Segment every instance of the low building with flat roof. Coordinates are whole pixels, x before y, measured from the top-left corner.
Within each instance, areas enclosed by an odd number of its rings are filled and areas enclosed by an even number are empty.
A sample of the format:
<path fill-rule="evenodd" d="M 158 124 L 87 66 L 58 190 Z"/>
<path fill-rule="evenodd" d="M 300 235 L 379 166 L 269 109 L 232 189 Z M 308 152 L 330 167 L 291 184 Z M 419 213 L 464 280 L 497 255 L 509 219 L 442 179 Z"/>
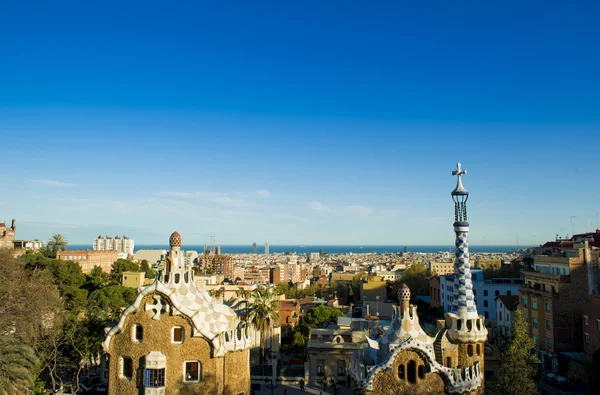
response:
<path fill-rule="evenodd" d="M 118 258 L 118 251 L 105 251 L 83 250 L 67 250 L 63 251 L 58 251 L 57 254 L 56 259 L 63 261 L 72 261 L 78 263 L 81 267 L 83 273 L 87 274 L 93 270 L 97 266 L 101 268 L 105 273 L 110 273 L 113 264 Z"/>

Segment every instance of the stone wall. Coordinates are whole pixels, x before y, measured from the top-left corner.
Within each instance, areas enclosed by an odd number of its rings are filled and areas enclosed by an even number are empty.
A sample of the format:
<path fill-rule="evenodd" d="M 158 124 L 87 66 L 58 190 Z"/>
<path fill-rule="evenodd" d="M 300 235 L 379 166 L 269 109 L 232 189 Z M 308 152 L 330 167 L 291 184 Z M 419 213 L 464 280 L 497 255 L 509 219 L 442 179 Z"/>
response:
<path fill-rule="evenodd" d="M 109 353 L 109 394 L 139 394 L 143 389 L 144 357 L 153 351 L 158 351 L 166 356 L 167 364 L 165 371 L 165 386 L 168 393 L 191 394 L 226 394 L 249 393 L 250 382 L 247 350 L 232 354 L 227 354 L 225 358 L 211 358 L 211 348 L 207 340 L 201 337 L 192 337 L 193 329 L 190 321 L 182 316 L 178 316 L 162 313 L 159 320 L 153 320 L 154 311 L 144 311 L 145 304 L 154 304 L 153 294 L 149 294 L 142 301 L 140 311 L 128 316 L 123 331 L 112 337 Z M 185 383 L 184 381 L 184 361 L 201 361 L 201 381 L 196 383 Z M 133 361 L 133 376 L 131 380 L 121 377 L 121 356 L 131 357 Z M 184 327 L 184 340 L 182 344 L 172 343 L 172 329 L 177 326 Z M 143 328 L 143 340 L 138 343 L 133 340 L 133 324 L 140 324 Z M 223 375 L 229 376 L 224 385 Z"/>
<path fill-rule="evenodd" d="M 415 352 L 410 350 L 406 350 L 399 353 L 394 361 L 391 371 L 384 371 L 377 374 L 373 382 L 373 390 L 366 393 L 370 395 L 413 394 L 441 394 L 445 393 L 445 386 L 444 381 L 438 373 L 424 373 L 423 378 L 419 377 L 419 366 L 423 366 L 424 372 L 427 372 L 427 363 Z M 415 383 L 409 382 L 408 371 L 407 367 L 410 361 L 414 361 L 416 365 Z M 404 368 L 403 379 L 399 378 L 399 371 L 401 364 Z"/>

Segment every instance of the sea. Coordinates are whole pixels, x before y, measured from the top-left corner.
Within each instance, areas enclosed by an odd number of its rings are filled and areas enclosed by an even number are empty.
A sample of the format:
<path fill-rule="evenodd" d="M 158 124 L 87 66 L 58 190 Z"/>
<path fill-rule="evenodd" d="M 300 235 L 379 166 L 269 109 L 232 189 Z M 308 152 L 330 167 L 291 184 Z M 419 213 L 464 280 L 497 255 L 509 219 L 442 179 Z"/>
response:
<path fill-rule="evenodd" d="M 453 253 L 455 250 L 455 245 L 366 245 L 362 246 L 358 245 L 269 245 L 269 253 L 286 253 L 307 254 L 315 252 L 321 252 L 329 254 L 353 254 L 366 253 L 389 254 L 397 253 L 406 251 L 416 253 L 428 253 L 449 252 Z M 519 246 L 513 245 L 476 245 L 472 244 L 468 246 L 471 253 L 505 253 L 519 250 Z M 225 254 L 252 254 L 252 245 L 221 245 L 221 252 Z M 136 243 L 134 252 L 143 249 L 154 249 L 167 250 L 171 247 L 167 245 L 137 245 Z M 205 245 L 184 245 L 181 249 L 186 250 L 203 251 Z M 70 250 L 91 249 L 91 244 L 89 245 L 68 245 L 66 249 Z M 264 254 L 264 245 L 257 245 L 257 254 Z"/>

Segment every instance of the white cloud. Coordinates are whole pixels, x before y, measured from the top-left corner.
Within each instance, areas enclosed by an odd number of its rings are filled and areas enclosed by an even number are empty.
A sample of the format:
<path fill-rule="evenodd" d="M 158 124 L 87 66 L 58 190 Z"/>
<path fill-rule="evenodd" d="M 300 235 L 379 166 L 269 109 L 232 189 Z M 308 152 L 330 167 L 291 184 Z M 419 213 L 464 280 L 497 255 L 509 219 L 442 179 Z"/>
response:
<path fill-rule="evenodd" d="M 330 207 L 318 201 L 314 201 L 309 203 L 309 208 L 314 211 L 319 212 L 327 212 L 332 211 Z"/>
<path fill-rule="evenodd" d="M 266 190 L 262 189 L 264 190 L 259 190 L 255 191 L 256 196 L 257 196 L 260 198 L 266 198 L 270 197 L 271 194 L 269 190 Z"/>
<path fill-rule="evenodd" d="M 31 180 L 30 182 L 35 184 L 51 186 L 62 187 L 71 187 L 75 186 L 75 184 L 63 182 L 52 180 Z"/>
<path fill-rule="evenodd" d="M 184 199 L 196 199 L 202 201 L 215 203 L 226 206 L 233 206 L 237 207 L 244 206 L 250 206 L 254 205 L 248 202 L 240 195 L 234 195 L 234 197 L 228 196 L 228 194 L 213 192 L 198 191 L 196 192 L 182 192 L 175 191 L 171 192 L 161 192 L 154 194 L 163 197 L 172 197 Z"/>
<path fill-rule="evenodd" d="M 373 208 L 362 205 L 348 205 L 350 206 L 345 206 L 340 209 L 347 214 L 356 216 L 365 217 L 371 216 L 375 211 L 375 209 Z"/>

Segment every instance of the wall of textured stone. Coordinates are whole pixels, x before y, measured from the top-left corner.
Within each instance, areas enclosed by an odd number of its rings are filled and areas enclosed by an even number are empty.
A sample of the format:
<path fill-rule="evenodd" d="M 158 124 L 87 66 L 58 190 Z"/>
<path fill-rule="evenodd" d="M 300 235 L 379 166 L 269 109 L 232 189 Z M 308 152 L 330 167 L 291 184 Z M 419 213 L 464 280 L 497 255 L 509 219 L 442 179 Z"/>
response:
<path fill-rule="evenodd" d="M 143 386 L 144 357 L 153 351 L 159 351 L 165 355 L 167 360 L 167 367 L 165 371 L 165 381 L 167 393 L 194 394 L 204 393 L 221 394 L 224 390 L 224 375 L 237 377 L 227 381 L 227 393 L 233 394 L 242 392 L 249 393 L 249 371 L 247 361 L 248 350 L 233 354 L 226 363 L 223 358 L 211 358 L 211 349 L 207 340 L 201 337 L 191 337 L 193 328 L 190 321 L 182 316 L 176 316 L 165 313 L 161 315 L 159 320 L 153 320 L 154 311 L 144 311 L 144 305 L 149 304 L 154 304 L 153 293 L 144 297 L 138 312 L 128 316 L 123 331 L 112 338 L 109 353 L 109 393 L 114 395 L 123 394 L 137 394 Z M 200 383 L 184 383 L 184 361 L 201 361 L 202 377 Z M 121 377 L 121 356 L 126 356 L 133 359 L 134 377 L 130 380 Z M 177 326 L 184 327 L 184 342 L 180 344 L 172 344 L 172 329 Z M 143 339 L 139 344 L 132 339 L 133 324 L 140 324 L 144 328 Z"/>
<path fill-rule="evenodd" d="M 406 350 L 399 353 L 394 361 L 391 371 L 386 371 L 378 373 L 373 382 L 373 390 L 368 392 L 369 395 L 382 394 L 441 394 L 445 393 L 445 385 L 443 380 L 438 373 L 425 373 L 422 379 L 418 377 L 418 366 L 422 366 L 426 367 L 427 363 L 415 352 L 410 350 Z M 416 362 L 417 369 L 416 380 L 414 384 L 408 381 L 408 372 L 406 366 L 411 360 Z M 404 375 L 404 379 L 400 379 L 398 373 L 400 364 L 405 366 Z"/>
<path fill-rule="evenodd" d="M 250 381 L 249 358 L 249 351 L 247 350 L 231 353 L 227 353 L 224 358 L 225 362 L 225 369 L 224 374 L 225 382 L 224 395 L 235 395 L 240 393 L 249 394 L 250 392 Z"/>
<path fill-rule="evenodd" d="M 474 366 L 475 362 L 479 362 L 480 366 L 480 371 L 484 373 L 484 342 L 478 343 L 471 343 L 472 349 L 472 356 L 469 356 L 468 349 L 469 344 L 458 344 L 458 366 L 463 367 L 469 367 Z M 479 344 L 479 355 L 477 352 L 477 344 Z"/>

